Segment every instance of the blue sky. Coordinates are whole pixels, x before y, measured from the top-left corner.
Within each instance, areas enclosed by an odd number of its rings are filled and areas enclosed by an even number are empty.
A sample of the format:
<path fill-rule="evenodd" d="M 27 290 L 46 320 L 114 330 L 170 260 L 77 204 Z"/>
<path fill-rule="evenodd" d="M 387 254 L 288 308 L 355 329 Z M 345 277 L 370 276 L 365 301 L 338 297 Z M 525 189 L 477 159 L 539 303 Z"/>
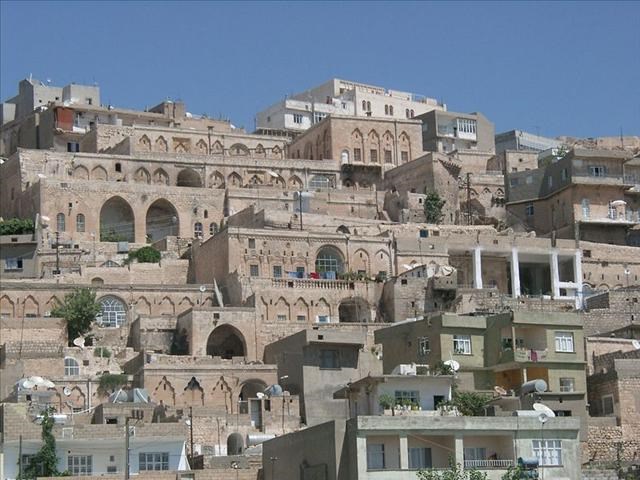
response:
<path fill-rule="evenodd" d="M 291 93 L 301 91 L 335 76 L 443 99 L 452 111 L 481 111 L 496 124 L 496 131 L 518 128 L 547 135 L 602 136 L 640 134 L 640 2 L 533 3 L 307 2 L 210 3 L 204 2 L 1 2 L 0 95 L 5 99 L 15 94 L 18 80 L 30 76 L 57 84 L 97 82 L 101 87 L 102 101 L 120 107 L 145 108 L 168 98 L 184 100 L 191 113 L 230 117 L 234 124 L 252 130 L 255 113 Z"/>

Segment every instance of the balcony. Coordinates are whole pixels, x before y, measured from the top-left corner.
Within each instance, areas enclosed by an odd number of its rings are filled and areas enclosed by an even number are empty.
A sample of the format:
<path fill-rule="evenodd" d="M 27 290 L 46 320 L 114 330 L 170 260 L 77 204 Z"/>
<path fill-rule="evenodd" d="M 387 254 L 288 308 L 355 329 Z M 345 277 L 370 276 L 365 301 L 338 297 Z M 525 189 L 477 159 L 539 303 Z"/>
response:
<path fill-rule="evenodd" d="M 341 280 L 306 279 L 285 278 L 279 279 L 272 279 L 272 286 L 276 288 L 314 289 L 335 290 L 355 290 L 355 282 L 351 281 Z"/>
<path fill-rule="evenodd" d="M 510 349 L 503 351 L 500 357 L 500 363 L 517 362 L 533 362 L 546 361 L 548 354 L 548 349 L 541 350 L 522 348 L 516 348 L 515 351 Z"/>
<path fill-rule="evenodd" d="M 485 469 L 507 469 L 515 466 L 514 460 L 507 459 L 503 459 L 497 460 L 494 459 L 490 460 L 464 460 L 464 468 Z"/>

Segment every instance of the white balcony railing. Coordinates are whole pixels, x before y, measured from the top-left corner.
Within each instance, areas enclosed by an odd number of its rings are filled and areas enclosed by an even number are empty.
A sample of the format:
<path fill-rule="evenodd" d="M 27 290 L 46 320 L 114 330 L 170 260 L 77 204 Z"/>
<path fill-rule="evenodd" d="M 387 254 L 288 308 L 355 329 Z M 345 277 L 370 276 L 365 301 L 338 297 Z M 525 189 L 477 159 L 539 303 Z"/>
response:
<path fill-rule="evenodd" d="M 464 460 L 464 468 L 489 469 L 493 468 L 496 469 L 506 469 L 510 467 L 515 465 L 514 460 L 505 459 L 497 460 Z"/>

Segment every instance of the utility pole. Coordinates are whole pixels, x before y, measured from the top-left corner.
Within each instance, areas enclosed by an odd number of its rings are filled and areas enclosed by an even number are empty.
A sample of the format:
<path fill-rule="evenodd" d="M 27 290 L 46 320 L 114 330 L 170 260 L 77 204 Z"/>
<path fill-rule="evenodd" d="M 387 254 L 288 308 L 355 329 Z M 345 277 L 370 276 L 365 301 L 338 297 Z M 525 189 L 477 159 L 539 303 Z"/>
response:
<path fill-rule="evenodd" d="M 22 435 L 20 435 L 19 438 L 19 442 L 18 463 L 18 478 L 23 478 L 22 463 Z"/>
<path fill-rule="evenodd" d="M 125 420 L 125 476 L 125 480 L 130 480 L 130 436 L 129 425 L 130 417 L 127 416 Z"/>
<path fill-rule="evenodd" d="M 59 248 L 59 235 L 60 235 L 59 231 L 56 231 L 56 271 L 55 273 L 59 275 L 60 273 L 60 267 Z"/>

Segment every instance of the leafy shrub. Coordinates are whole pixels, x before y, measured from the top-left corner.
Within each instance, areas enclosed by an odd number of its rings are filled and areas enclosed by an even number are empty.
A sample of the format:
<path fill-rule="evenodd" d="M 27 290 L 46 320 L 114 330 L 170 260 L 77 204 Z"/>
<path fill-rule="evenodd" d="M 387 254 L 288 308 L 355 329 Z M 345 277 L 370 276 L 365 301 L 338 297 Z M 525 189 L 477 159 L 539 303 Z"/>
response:
<path fill-rule="evenodd" d="M 134 251 L 129 253 L 129 261 L 136 259 L 140 263 L 159 263 L 161 258 L 161 254 L 158 250 L 151 246 L 146 246 Z"/>
<path fill-rule="evenodd" d="M 34 224 L 33 220 L 29 219 L 12 218 L 12 219 L 0 221 L 0 235 L 16 235 L 34 233 Z"/>

